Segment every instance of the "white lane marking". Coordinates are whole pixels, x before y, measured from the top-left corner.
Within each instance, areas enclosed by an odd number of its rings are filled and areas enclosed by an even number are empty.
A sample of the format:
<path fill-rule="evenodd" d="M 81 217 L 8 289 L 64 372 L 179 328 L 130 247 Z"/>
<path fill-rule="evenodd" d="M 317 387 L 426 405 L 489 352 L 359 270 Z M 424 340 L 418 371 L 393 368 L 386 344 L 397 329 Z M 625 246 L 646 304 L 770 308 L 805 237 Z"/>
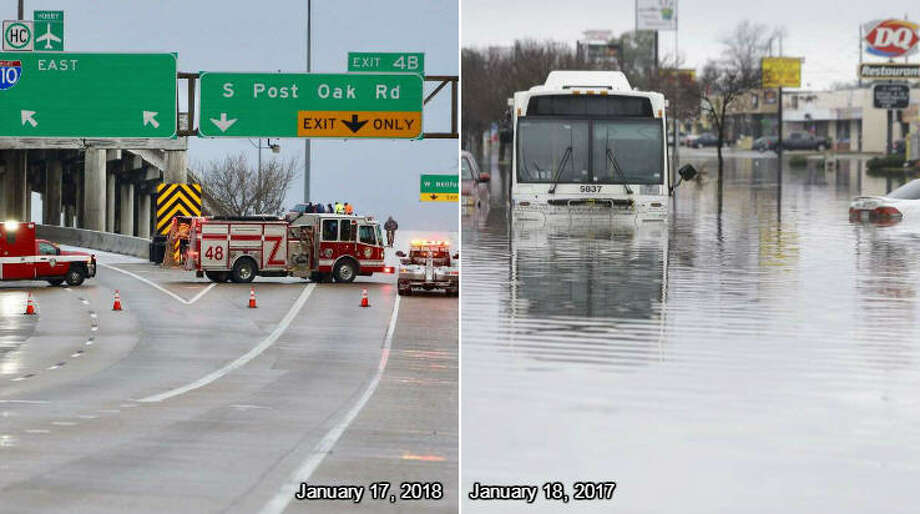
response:
<path fill-rule="evenodd" d="M 73 426 L 78 424 L 76 422 L 62 421 L 55 421 L 51 422 L 52 425 L 63 426 Z"/>
<path fill-rule="evenodd" d="M 195 302 L 218 284 L 212 283 L 189 301 L 150 280 L 140 276 L 132 272 L 121 269 L 120 268 L 103 263 L 99 263 L 100 266 L 125 274 L 151 286 L 168 295 L 180 302 L 184 304 L 189 305 Z"/>
<path fill-rule="evenodd" d="M 50 430 L 44 429 L 26 429 L 25 431 L 26 433 L 35 434 L 46 434 L 50 433 Z"/>
<path fill-rule="evenodd" d="M 88 415 L 84 414 L 85 415 L 79 415 L 76 417 L 83 419 L 95 419 L 99 416 L 92 415 Z"/>
<path fill-rule="evenodd" d="M 47 404 L 51 401 L 43 400 L 0 400 L 0 404 L 6 403 L 23 404 Z"/>
<path fill-rule="evenodd" d="M 387 362 L 395 329 L 401 297 L 397 295 L 381 353 L 381 358 L 374 376 L 359 399 L 337 424 L 329 430 L 317 444 L 310 455 L 292 475 L 270 502 L 260 510 L 260 514 L 280 514 L 285 510 L 292 500 L 301 483 L 309 480 L 312 474 L 331 451 L 337 441 L 373 395 L 380 381 Z"/>
<path fill-rule="evenodd" d="M 310 283 L 304 289 L 283 319 L 269 335 L 249 351 L 223 367 L 210 373 L 191 383 L 162 393 L 135 400 L 141 402 L 157 402 L 180 395 L 207 385 L 222 377 L 228 373 L 246 364 L 274 344 L 285 331 L 303 306 L 315 288 L 315 283 Z"/>

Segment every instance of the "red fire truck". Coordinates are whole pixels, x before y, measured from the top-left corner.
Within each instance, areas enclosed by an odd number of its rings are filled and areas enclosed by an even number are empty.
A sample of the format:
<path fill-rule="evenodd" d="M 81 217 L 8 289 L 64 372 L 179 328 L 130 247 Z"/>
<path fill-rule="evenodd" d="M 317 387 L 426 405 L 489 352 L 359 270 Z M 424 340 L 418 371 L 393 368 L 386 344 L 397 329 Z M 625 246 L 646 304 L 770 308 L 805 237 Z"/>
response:
<path fill-rule="evenodd" d="M 369 276 L 375 273 L 392 273 L 393 269 L 384 265 L 384 244 L 379 224 L 373 217 L 330 214 L 303 214 L 290 222 L 271 216 L 231 217 L 191 217 L 188 238 L 188 248 L 185 254 L 185 269 L 207 277 L 216 282 L 251 282 L 255 276 L 294 276 L 320 281 L 352 282 L 358 275 Z"/>
<path fill-rule="evenodd" d="M 0 224 L 0 280 L 45 280 L 55 287 L 65 282 L 71 286 L 80 286 L 86 278 L 96 276 L 96 263 L 95 256 L 80 252 L 64 251 L 51 242 L 36 238 L 36 228 L 34 223 L 21 223 L 13 221 L 8 221 Z"/>

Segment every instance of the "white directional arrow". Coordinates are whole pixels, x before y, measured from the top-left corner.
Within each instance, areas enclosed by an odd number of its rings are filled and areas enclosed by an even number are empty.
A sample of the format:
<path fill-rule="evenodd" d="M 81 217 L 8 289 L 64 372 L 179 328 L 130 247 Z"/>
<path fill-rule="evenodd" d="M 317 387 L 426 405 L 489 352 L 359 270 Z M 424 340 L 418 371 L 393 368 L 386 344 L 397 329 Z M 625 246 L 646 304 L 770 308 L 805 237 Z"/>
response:
<path fill-rule="evenodd" d="M 145 126 L 149 124 L 155 128 L 159 128 L 159 124 L 155 117 L 159 112 L 143 111 L 143 125 Z"/>
<path fill-rule="evenodd" d="M 21 122 L 23 126 L 28 122 L 33 128 L 37 126 L 37 123 L 33 117 L 36 113 L 35 111 L 21 110 Z"/>
<path fill-rule="evenodd" d="M 232 126 L 238 119 L 227 119 L 227 113 L 221 113 L 220 119 L 210 118 L 210 121 L 216 125 L 222 132 L 226 132 L 226 130 Z"/>

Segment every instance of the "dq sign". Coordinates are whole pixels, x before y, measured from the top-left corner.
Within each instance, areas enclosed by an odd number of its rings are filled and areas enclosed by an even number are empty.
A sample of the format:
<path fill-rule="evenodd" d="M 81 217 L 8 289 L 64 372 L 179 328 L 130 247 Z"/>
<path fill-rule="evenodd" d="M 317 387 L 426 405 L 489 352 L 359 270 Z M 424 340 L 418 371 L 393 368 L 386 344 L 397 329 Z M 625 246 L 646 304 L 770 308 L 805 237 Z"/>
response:
<path fill-rule="evenodd" d="M 916 24 L 905 20 L 893 19 L 885 20 L 874 20 L 864 25 L 865 34 L 864 39 L 868 45 L 866 50 L 871 54 L 883 57 L 897 57 L 917 53 L 917 44 L 920 39 L 917 32 L 920 27 Z"/>

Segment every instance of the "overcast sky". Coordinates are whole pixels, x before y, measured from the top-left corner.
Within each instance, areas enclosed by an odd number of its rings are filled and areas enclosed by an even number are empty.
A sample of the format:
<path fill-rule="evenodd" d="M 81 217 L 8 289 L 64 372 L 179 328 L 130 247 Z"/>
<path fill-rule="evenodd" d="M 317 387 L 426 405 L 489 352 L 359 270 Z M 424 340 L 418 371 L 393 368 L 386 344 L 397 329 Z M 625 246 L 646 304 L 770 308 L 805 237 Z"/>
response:
<path fill-rule="evenodd" d="M 78 52 L 178 51 L 180 71 L 224 71 L 305 72 L 307 0 L 242 1 L 238 0 L 25 0 L 26 19 L 31 19 L 33 10 L 65 10 L 65 50 Z M 350 201 L 362 213 L 396 217 L 402 228 L 457 231 L 458 211 L 456 204 L 419 204 L 419 176 L 424 173 L 457 173 L 457 140 L 400 141 L 344 141 L 313 140 L 312 197 L 326 201 Z M 458 5 L 456 0 L 313 0 L 313 71 L 330 73 L 345 72 L 347 51 L 420 51 L 426 53 L 426 74 L 458 75 Z M 207 140 L 190 138 L 190 162 L 198 163 L 243 150 L 256 162 L 256 149 L 245 140 Z M 425 108 L 424 126 L 428 130 L 448 131 L 450 106 L 448 94 Z M 296 156 L 303 162 L 304 140 L 282 139 L 282 156 Z M 302 174 L 288 195 L 287 206 L 301 200 L 303 193 Z M 16 1 L 2 1 L 3 19 L 15 19 Z"/>
<path fill-rule="evenodd" d="M 906 13 L 911 21 L 920 21 L 920 4 L 910 0 L 884 0 L 877 2 L 837 0 L 781 0 L 748 2 L 733 0 L 676 0 L 678 16 L 678 51 L 689 67 L 695 67 L 720 54 L 720 37 L 742 20 L 747 19 L 773 27 L 785 27 L 786 33 L 783 43 L 783 55 L 804 57 L 803 86 L 814 89 L 825 88 L 838 81 L 853 81 L 857 77 L 859 25 L 874 19 L 890 17 L 903 18 Z M 462 46 L 506 45 L 519 38 L 551 39 L 574 43 L 585 29 L 607 29 L 617 34 L 634 29 L 635 17 L 634 0 L 569 0 L 561 3 L 557 0 L 462 0 Z M 674 54 L 675 38 L 673 32 L 660 32 L 660 54 Z"/>

